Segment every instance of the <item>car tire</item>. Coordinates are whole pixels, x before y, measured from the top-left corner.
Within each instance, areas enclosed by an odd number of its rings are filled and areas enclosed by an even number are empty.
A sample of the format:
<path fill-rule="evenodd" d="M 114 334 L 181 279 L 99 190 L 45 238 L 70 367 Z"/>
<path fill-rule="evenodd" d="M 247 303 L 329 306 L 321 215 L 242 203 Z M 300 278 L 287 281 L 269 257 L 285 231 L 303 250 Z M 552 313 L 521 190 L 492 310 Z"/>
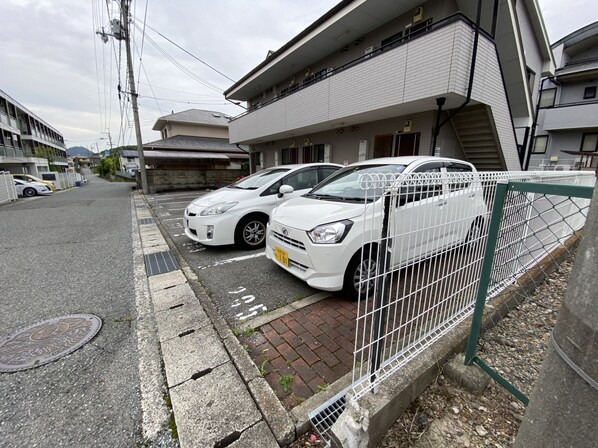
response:
<path fill-rule="evenodd" d="M 471 226 L 465 239 L 463 245 L 464 250 L 468 252 L 474 252 L 478 247 L 482 238 L 484 230 L 484 223 L 483 218 L 479 217 L 474 220 Z"/>
<path fill-rule="evenodd" d="M 37 193 L 37 192 L 34 188 L 30 187 L 28 187 L 23 190 L 23 196 L 28 197 L 32 197 L 36 195 Z"/>
<path fill-rule="evenodd" d="M 265 244 L 267 218 L 259 215 L 251 215 L 243 218 L 237 226 L 236 231 L 235 240 L 237 244 L 246 249 L 255 249 L 263 247 Z"/>
<path fill-rule="evenodd" d="M 359 251 L 353 256 L 348 265 L 344 277 L 343 292 L 348 296 L 356 300 L 366 298 L 366 290 L 371 295 L 374 291 L 374 282 L 373 278 L 376 271 L 377 259 L 376 261 L 377 252 L 375 247 L 367 247 Z M 359 289 L 359 280 L 363 278 L 364 270 L 369 271 L 369 278 L 373 279 L 369 283 L 369 288 L 366 284 L 362 284 L 361 295 Z"/>

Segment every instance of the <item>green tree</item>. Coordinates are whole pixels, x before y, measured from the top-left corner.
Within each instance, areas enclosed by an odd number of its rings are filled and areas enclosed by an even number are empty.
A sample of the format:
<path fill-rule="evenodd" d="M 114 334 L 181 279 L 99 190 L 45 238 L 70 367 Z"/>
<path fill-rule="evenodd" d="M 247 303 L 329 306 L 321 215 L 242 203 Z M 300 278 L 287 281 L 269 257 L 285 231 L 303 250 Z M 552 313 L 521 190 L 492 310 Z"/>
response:
<path fill-rule="evenodd" d="M 49 169 L 52 171 L 57 171 L 57 168 L 54 163 L 56 155 L 55 156 L 55 151 L 52 147 L 43 146 L 35 148 L 35 156 L 40 158 L 44 158 L 48 160 Z"/>

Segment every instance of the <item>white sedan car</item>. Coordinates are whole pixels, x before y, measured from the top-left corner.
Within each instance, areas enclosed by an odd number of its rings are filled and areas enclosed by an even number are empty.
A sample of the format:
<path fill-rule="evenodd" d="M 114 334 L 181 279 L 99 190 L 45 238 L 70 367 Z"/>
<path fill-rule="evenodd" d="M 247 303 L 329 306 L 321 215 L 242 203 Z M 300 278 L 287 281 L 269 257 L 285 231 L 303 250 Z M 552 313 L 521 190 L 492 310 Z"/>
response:
<path fill-rule="evenodd" d="M 410 173 L 462 173 L 465 180 L 452 183 L 439 181 L 437 185 L 426 185 L 411 187 L 397 197 L 390 210 L 394 238 L 391 244 L 391 270 L 422 259 L 441 250 L 466 243 L 475 246 L 481 236 L 487 211 L 480 182 L 474 166 L 464 161 L 438 157 L 415 156 L 374 159 L 349 165 L 303 196 L 286 202 L 273 210 L 267 231 L 266 257 L 315 288 L 330 291 L 344 290 L 350 296 L 363 297 L 372 276 L 376 271 L 377 255 L 374 249 L 381 233 L 382 188 L 366 193 L 362 183 L 364 174 L 398 176 Z"/>
<path fill-rule="evenodd" d="M 53 193 L 52 189 L 48 186 L 40 182 L 26 182 L 22 180 L 18 179 L 14 179 L 15 187 L 18 196 L 31 197 L 38 195 L 48 195 Z"/>
<path fill-rule="evenodd" d="M 187 206 L 184 212 L 184 227 L 186 236 L 192 240 L 210 246 L 237 244 L 249 250 L 263 246 L 265 241 L 266 227 L 272 209 L 288 199 L 302 195 L 342 167 L 341 165 L 326 163 L 312 163 L 310 164 L 284 165 L 263 169 L 228 186 L 199 197 Z"/>

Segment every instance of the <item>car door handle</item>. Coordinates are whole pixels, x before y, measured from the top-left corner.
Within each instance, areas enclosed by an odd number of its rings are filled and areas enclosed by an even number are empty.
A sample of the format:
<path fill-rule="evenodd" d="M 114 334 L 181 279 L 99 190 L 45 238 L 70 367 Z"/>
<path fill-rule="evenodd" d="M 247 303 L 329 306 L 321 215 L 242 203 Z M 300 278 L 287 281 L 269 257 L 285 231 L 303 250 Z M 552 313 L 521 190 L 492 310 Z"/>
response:
<path fill-rule="evenodd" d="M 439 201 L 436 205 L 437 207 L 441 207 L 447 204 L 448 202 L 445 200 L 441 201 Z"/>

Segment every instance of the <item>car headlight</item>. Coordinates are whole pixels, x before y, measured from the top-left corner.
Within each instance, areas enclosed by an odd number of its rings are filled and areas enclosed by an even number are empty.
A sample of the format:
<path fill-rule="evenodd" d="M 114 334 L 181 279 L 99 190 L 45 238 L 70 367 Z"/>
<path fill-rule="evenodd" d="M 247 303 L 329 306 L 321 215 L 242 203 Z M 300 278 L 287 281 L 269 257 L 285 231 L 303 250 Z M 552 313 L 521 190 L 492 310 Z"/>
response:
<path fill-rule="evenodd" d="M 200 214 L 201 216 L 218 215 L 223 213 L 238 204 L 238 202 L 227 202 L 225 203 L 220 203 L 214 204 L 210 206 L 203 210 Z"/>
<path fill-rule="evenodd" d="M 348 233 L 353 224 L 353 222 L 349 220 L 344 220 L 342 221 L 320 225 L 307 232 L 313 243 L 318 244 L 332 244 L 341 242 Z"/>

